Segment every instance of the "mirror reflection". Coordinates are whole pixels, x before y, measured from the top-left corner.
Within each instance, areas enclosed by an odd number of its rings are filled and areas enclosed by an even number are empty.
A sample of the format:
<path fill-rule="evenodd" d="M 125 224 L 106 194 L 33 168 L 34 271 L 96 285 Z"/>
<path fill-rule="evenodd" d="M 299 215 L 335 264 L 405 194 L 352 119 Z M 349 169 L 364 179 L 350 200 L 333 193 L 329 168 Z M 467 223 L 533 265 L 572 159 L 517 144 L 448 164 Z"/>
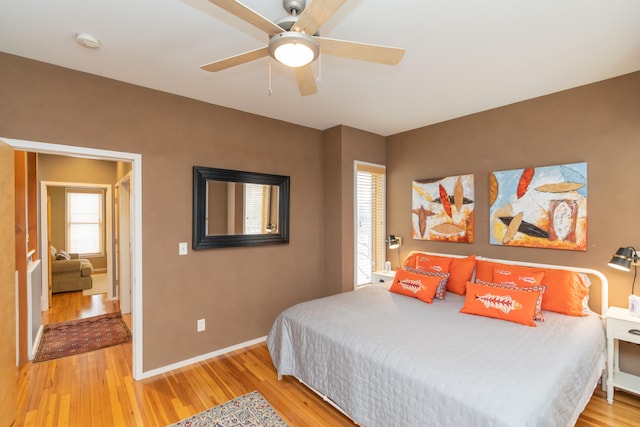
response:
<path fill-rule="evenodd" d="M 278 233 L 280 228 L 278 223 L 279 213 L 279 187 L 275 185 L 207 180 L 207 193 L 205 227 L 209 236 L 224 235 L 267 234 Z"/>
<path fill-rule="evenodd" d="M 193 166 L 193 212 L 192 245 L 193 249 L 204 249 L 273 244 L 285 244 L 289 242 L 289 216 L 290 176 L 277 175 L 195 166 Z"/>

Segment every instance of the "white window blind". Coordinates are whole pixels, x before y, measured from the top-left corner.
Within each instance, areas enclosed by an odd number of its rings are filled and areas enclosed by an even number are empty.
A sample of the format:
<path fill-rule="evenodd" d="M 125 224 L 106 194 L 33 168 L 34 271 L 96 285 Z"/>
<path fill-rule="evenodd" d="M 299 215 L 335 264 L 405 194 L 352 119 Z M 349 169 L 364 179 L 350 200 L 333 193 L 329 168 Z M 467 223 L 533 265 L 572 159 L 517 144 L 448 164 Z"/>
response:
<path fill-rule="evenodd" d="M 66 193 L 67 205 L 67 227 L 66 232 L 67 248 L 67 252 L 85 255 L 104 256 L 103 245 L 104 226 L 103 215 L 103 203 L 104 195 L 103 191 L 80 190 L 68 189 Z"/>
<path fill-rule="evenodd" d="M 355 239 L 356 242 L 355 273 L 356 286 L 361 286 L 371 283 L 372 273 L 383 268 L 386 256 L 385 245 L 385 166 L 356 162 L 355 167 Z"/>

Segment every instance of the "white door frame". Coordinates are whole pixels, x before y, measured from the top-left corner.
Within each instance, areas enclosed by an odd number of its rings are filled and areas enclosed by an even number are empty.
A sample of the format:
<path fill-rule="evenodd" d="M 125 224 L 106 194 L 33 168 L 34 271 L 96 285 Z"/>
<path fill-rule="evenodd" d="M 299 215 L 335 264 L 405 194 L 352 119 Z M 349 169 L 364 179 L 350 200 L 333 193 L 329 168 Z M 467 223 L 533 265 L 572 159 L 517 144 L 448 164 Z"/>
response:
<path fill-rule="evenodd" d="M 142 158 L 141 154 L 56 144 L 0 137 L 2 141 L 18 150 L 49 154 L 72 156 L 103 160 L 132 162 L 131 174 L 132 178 L 131 185 L 132 205 L 133 209 L 132 216 L 132 273 L 133 279 L 132 288 L 132 310 L 131 314 L 132 328 L 132 374 L 134 379 L 138 380 L 143 378 L 142 362 L 143 358 L 142 349 L 143 316 L 142 309 L 143 289 L 142 254 Z M 42 259 L 43 245 L 40 245 Z M 45 256 L 50 256 L 47 252 Z"/>
<path fill-rule="evenodd" d="M 131 174 L 127 173 L 117 184 L 118 188 L 118 219 L 117 223 L 118 247 L 117 259 L 118 291 L 121 312 L 124 314 L 131 312 L 131 284 L 133 280 L 131 272 L 131 216 L 132 212 L 131 203 Z"/>
<path fill-rule="evenodd" d="M 104 248 L 106 252 L 107 264 L 107 283 L 113 284 L 113 269 L 111 265 L 113 257 L 112 250 L 113 241 L 112 218 L 112 203 L 111 186 L 107 184 L 97 184 L 70 182 L 40 181 L 40 243 L 40 259 L 47 260 L 48 252 L 48 221 L 46 213 L 49 187 L 69 187 L 96 188 L 105 190 L 105 237 Z M 49 304 L 48 285 L 46 295 L 44 291 L 44 284 L 48 284 L 48 271 L 49 267 L 48 262 L 43 262 L 42 268 L 43 292 L 41 300 L 42 307 L 42 311 L 50 310 Z M 113 286 L 110 286 L 108 292 L 108 300 L 113 299 Z"/>

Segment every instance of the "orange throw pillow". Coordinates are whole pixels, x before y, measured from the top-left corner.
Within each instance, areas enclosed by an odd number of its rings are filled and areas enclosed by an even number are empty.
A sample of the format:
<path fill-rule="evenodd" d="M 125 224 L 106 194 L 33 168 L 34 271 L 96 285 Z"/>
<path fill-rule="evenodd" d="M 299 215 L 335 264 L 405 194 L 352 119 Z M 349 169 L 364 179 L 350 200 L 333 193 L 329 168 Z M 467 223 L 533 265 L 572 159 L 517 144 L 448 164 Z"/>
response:
<path fill-rule="evenodd" d="M 440 299 L 445 299 L 446 291 L 446 286 L 450 273 L 444 273 L 433 271 L 426 271 L 421 269 L 417 269 L 408 267 L 405 267 L 405 270 L 414 273 L 434 277 L 439 277 L 440 279 L 439 283 L 437 287 L 435 298 Z"/>
<path fill-rule="evenodd" d="M 476 266 L 475 281 L 492 282 L 493 278 L 493 267 L 497 265 L 505 265 L 489 261 L 483 260 L 476 260 Z"/>
<path fill-rule="evenodd" d="M 507 270 L 517 271 L 527 275 L 540 272 L 544 274 L 545 270 L 537 268 L 507 264 L 483 260 L 477 260 L 476 265 L 476 270 L 475 281 L 491 282 L 495 282 L 494 271 L 497 267 L 503 268 Z M 533 285 L 525 283 L 528 287 Z"/>
<path fill-rule="evenodd" d="M 408 257 L 404 260 L 403 267 L 417 268 L 416 267 L 416 260 L 419 254 L 420 253 L 414 253 L 407 256 Z"/>
<path fill-rule="evenodd" d="M 464 305 L 460 311 L 462 313 L 472 314 L 509 321 L 535 327 L 536 325 L 533 319 L 538 298 L 542 295 L 545 287 L 540 287 L 539 291 L 530 291 L 526 288 L 496 286 L 467 282 L 467 291 Z"/>
<path fill-rule="evenodd" d="M 509 285 L 518 287 L 539 286 L 541 283 L 544 275 L 544 271 L 535 270 L 531 268 L 518 266 L 506 265 L 496 265 L 493 269 L 493 283 Z"/>
<path fill-rule="evenodd" d="M 566 270 L 546 269 L 544 275 L 542 282 L 546 287 L 542 305 L 543 310 L 551 311 L 573 316 L 587 316 L 583 309 L 583 300 L 589 293 L 589 289 L 587 285 L 580 274 Z"/>
<path fill-rule="evenodd" d="M 434 256 L 425 254 L 419 254 L 416 258 L 416 263 L 415 268 L 420 270 L 436 272 L 441 273 L 445 273 L 449 272 L 451 262 L 451 258 L 445 257 Z"/>
<path fill-rule="evenodd" d="M 437 276 L 429 276 L 422 274 L 415 273 L 402 269 L 398 269 L 394 278 L 394 280 L 389 290 L 392 292 L 416 298 L 427 303 L 431 303 L 436 293 L 437 288 L 441 278 Z"/>
<path fill-rule="evenodd" d="M 460 295 L 465 295 L 466 291 L 466 283 L 470 281 L 476 264 L 476 255 L 471 255 L 465 258 L 452 258 L 449 270 L 450 276 L 446 287 L 448 291 Z"/>
<path fill-rule="evenodd" d="M 450 276 L 446 284 L 446 290 L 459 295 L 464 295 L 466 291 L 466 282 L 471 280 L 476 263 L 476 255 L 471 255 L 464 258 L 457 258 L 440 256 L 427 254 L 416 253 L 407 257 L 404 264 L 405 267 L 416 268 L 420 268 L 417 260 L 423 257 L 427 257 L 432 260 L 434 265 L 438 265 L 438 259 L 443 260 L 441 265 L 446 264 L 447 260 L 449 261 L 448 270 Z M 491 277 L 487 281 L 491 282 Z"/>
<path fill-rule="evenodd" d="M 493 268 L 493 283 L 499 285 L 514 286 L 520 288 L 535 287 L 540 286 L 545 272 L 528 267 L 508 265 L 495 265 Z M 536 321 L 545 321 L 541 311 L 544 298 L 540 298 L 537 304 L 534 319 Z"/>

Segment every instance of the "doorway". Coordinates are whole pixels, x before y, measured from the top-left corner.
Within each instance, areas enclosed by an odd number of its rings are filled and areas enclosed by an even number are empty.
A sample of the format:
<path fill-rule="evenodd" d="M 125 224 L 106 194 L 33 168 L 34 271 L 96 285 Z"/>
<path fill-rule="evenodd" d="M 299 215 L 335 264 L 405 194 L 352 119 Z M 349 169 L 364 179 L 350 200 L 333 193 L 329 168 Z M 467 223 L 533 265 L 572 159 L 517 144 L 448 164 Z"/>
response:
<path fill-rule="evenodd" d="M 56 234 L 62 236 L 54 243 L 56 248 L 66 248 L 66 245 L 58 243 L 64 241 L 66 233 L 65 226 L 64 210 L 66 209 L 65 192 L 70 189 L 80 188 L 85 189 L 102 190 L 104 194 L 104 240 L 103 245 L 104 254 L 101 265 L 105 265 L 107 289 L 107 299 L 112 301 L 115 297 L 113 290 L 113 260 L 112 249 L 113 245 L 112 214 L 112 205 L 111 186 L 102 184 L 48 181 L 40 181 L 40 242 L 42 242 L 42 259 L 47 260 L 48 248 L 52 241 L 52 236 L 54 229 L 58 229 Z M 56 211 L 63 210 L 59 213 L 60 221 L 52 222 L 52 197 L 53 193 L 57 194 L 58 204 L 63 206 Z M 43 292 L 41 304 L 43 312 L 49 310 L 52 296 L 50 288 L 47 292 Z M 43 262 L 42 283 L 48 283 L 49 272 L 50 266 L 48 262 Z"/>
<path fill-rule="evenodd" d="M 142 172 L 141 168 L 142 158 L 140 154 L 89 148 L 7 138 L 0 138 L 4 142 L 17 150 L 40 153 L 89 158 L 94 159 L 129 162 L 131 163 L 130 193 L 131 205 L 131 218 L 130 222 L 131 230 L 131 276 L 132 280 L 131 287 L 131 312 L 132 334 L 132 377 L 137 380 L 143 378 L 142 363 L 142 263 L 142 217 L 141 213 L 142 199 Z"/>

